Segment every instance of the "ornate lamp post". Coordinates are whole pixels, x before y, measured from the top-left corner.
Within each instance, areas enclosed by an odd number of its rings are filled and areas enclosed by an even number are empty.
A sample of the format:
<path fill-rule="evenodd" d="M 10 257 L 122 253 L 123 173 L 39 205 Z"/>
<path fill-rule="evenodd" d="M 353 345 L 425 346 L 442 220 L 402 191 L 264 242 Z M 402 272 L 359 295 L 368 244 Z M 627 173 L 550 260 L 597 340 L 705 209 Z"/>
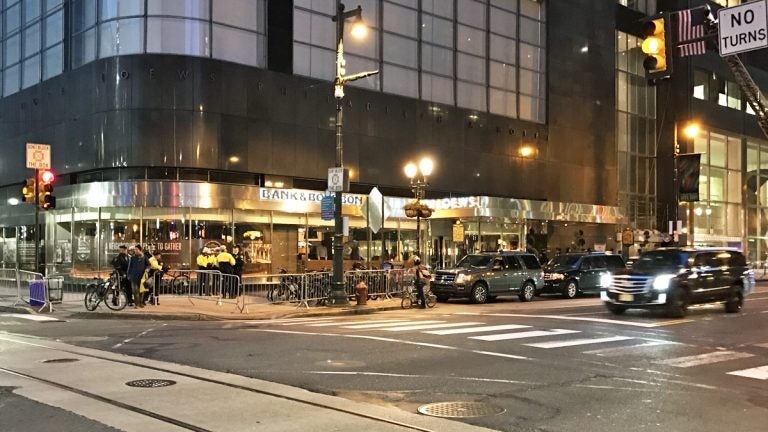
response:
<path fill-rule="evenodd" d="M 346 20 L 353 20 L 352 35 L 358 38 L 364 37 L 367 32 L 362 20 L 362 9 L 359 5 L 356 9 L 345 12 L 345 5 L 337 0 L 337 13 L 332 19 L 336 24 L 336 72 L 334 82 L 334 96 L 336 100 L 336 168 L 343 168 L 343 143 L 342 139 L 343 117 L 342 112 L 344 93 L 344 86 L 346 82 L 357 80 L 378 73 L 379 70 L 359 73 L 351 75 L 346 75 L 343 43 L 344 25 Z M 342 191 L 336 190 L 334 200 L 334 233 L 333 256 L 333 278 L 329 300 L 329 305 L 333 306 L 346 305 L 348 301 L 343 278 L 343 230 L 342 207 Z M 348 186 L 345 181 L 344 191 L 348 191 Z"/>
<path fill-rule="evenodd" d="M 405 205 L 404 208 L 406 216 L 411 218 L 415 217 L 417 222 L 417 241 L 416 254 L 421 255 L 421 237 L 420 222 L 421 218 L 429 218 L 432 214 L 432 209 L 420 202 L 424 197 L 424 189 L 429 186 L 428 179 L 432 172 L 434 167 L 433 161 L 429 157 L 425 157 L 420 160 L 418 167 L 414 162 L 409 162 L 404 168 L 405 175 L 410 179 L 410 183 L 415 196 L 415 200 Z"/>

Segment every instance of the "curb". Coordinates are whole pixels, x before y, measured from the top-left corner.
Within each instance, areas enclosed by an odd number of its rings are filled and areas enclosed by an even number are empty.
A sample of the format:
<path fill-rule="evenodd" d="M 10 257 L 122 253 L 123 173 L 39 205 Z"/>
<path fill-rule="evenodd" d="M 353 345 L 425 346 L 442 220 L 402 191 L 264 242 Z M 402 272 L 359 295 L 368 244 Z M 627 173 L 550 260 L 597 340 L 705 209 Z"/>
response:
<path fill-rule="evenodd" d="M 335 310 L 328 310 L 289 312 L 278 315 L 270 315 L 266 313 L 260 313 L 256 315 L 243 315 L 225 316 L 195 312 L 185 313 L 155 313 L 149 312 L 131 313 L 109 312 L 69 312 L 67 317 L 78 319 L 119 319 L 154 320 L 209 321 L 240 321 L 249 320 L 254 321 L 275 319 L 279 318 L 324 317 L 359 315 L 371 314 L 383 311 L 400 310 L 401 306 L 390 306 L 374 308 L 362 306 Z"/>
<path fill-rule="evenodd" d="M 31 314 L 38 314 L 32 309 L 27 307 L 19 306 L 0 306 L 0 312 L 8 313 Z"/>

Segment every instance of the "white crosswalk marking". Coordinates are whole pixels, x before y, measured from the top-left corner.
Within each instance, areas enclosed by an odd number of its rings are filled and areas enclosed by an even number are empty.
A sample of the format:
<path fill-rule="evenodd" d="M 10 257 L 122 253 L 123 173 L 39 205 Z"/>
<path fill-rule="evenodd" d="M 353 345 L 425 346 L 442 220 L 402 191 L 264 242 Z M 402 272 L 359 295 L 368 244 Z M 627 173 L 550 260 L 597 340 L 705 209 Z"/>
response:
<path fill-rule="evenodd" d="M 466 323 L 455 323 L 433 324 L 423 324 L 410 326 L 390 328 L 386 328 L 383 330 L 392 331 L 400 331 L 419 330 L 423 330 L 437 328 L 441 328 L 456 327 L 468 325 L 478 325 L 484 323 L 472 322 Z"/>
<path fill-rule="evenodd" d="M 398 320 L 381 320 L 359 321 L 337 321 L 327 322 L 315 324 L 309 324 L 306 326 L 315 327 L 337 326 L 348 325 L 367 324 L 390 323 L 396 323 L 405 321 L 409 320 Z"/>
<path fill-rule="evenodd" d="M 755 344 L 755 346 L 764 348 L 768 348 L 768 343 L 763 343 L 759 344 Z"/>
<path fill-rule="evenodd" d="M 478 336 L 471 336 L 470 339 L 474 339 L 488 341 L 494 341 L 527 338 L 549 336 L 574 333 L 578 333 L 581 331 L 562 329 L 554 329 L 550 330 L 542 330 L 522 332 L 490 335 Z"/>
<path fill-rule="evenodd" d="M 753 357 L 753 354 L 740 352 L 728 351 L 715 351 L 713 352 L 691 356 L 681 357 L 663 360 L 655 363 L 676 367 L 685 368 L 709 364 L 743 358 Z"/>
<path fill-rule="evenodd" d="M 568 340 L 566 341 L 557 341 L 537 343 L 525 344 L 523 345 L 534 347 L 548 349 L 582 345 L 602 343 L 634 339 L 630 337 L 618 336 L 613 337 Z"/>
<path fill-rule="evenodd" d="M 374 324 L 352 325 L 344 325 L 340 328 L 357 329 L 364 329 L 381 328 L 393 326 L 400 326 L 422 324 L 432 324 L 443 323 L 446 321 L 407 321 L 398 323 L 396 322 Z"/>
<path fill-rule="evenodd" d="M 619 347 L 604 348 L 581 352 L 584 354 L 588 354 L 609 357 L 616 357 L 629 354 L 629 352 L 642 350 L 649 347 L 668 345 L 678 345 L 681 343 L 668 341 L 650 341 L 643 343 L 634 345 Z"/>
<path fill-rule="evenodd" d="M 271 319 L 251 321 L 245 321 L 245 324 L 271 324 L 294 323 L 303 323 L 318 322 L 334 320 L 338 320 L 338 317 L 319 317 L 313 318 L 297 318 L 275 319 Z"/>
<path fill-rule="evenodd" d="M 8 313 L 0 315 L 0 316 L 24 319 L 33 321 L 44 322 L 61 321 L 56 318 L 38 315 L 26 314 L 22 314 Z"/>
<path fill-rule="evenodd" d="M 763 380 L 768 380 L 768 365 L 762 366 L 748 369 L 729 372 L 727 374 L 739 376 L 756 379 Z"/>
<path fill-rule="evenodd" d="M 499 325 L 463 328 L 457 329 L 438 330 L 425 332 L 425 333 L 437 335 L 451 335 L 455 334 L 478 333 L 495 331 L 504 330 L 510 330 L 526 328 L 530 328 L 531 327 L 526 325 L 510 324 L 505 325 Z"/>

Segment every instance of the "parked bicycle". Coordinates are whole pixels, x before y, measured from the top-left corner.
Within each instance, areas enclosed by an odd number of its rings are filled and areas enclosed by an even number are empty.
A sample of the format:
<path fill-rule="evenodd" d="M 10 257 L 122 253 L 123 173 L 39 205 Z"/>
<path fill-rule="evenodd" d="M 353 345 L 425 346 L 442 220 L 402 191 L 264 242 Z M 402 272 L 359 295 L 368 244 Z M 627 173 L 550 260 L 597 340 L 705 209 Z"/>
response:
<path fill-rule="evenodd" d="M 418 303 L 417 293 L 415 287 L 412 285 L 406 285 L 401 295 L 402 298 L 401 303 L 401 308 L 405 309 L 409 309 L 413 307 Z M 436 305 L 437 301 L 437 297 L 432 292 L 428 285 L 424 287 L 424 295 L 427 307 L 432 308 Z"/>
<path fill-rule="evenodd" d="M 300 286 L 300 276 L 287 274 L 287 270 L 283 269 L 280 269 L 280 277 L 279 284 L 268 292 L 267 297 L 268 301 L 273 303 L 292 302 L 301 301 Z"/>
<path fill-rule="evenodd" d="M 96 279 L 93 283 L 87 285 L 84 300 L 85 306 L 88 311 L 94 311 L 102 301 L 111 310 L 119 311 L 125 308 L 127 304 L 126 295 L 121 286 L 121 277 L 117 272 L 113 271 L 108 278 L 100 280 Z"/>
<path fill-rule="evenodd" d="M 158 294 L 165 294 L 165 293 L 177 295 L 186 295 L 190 294 L 191 279 L 188 272 L 180 272 L 177 270 L 164 269 L 160 281 L 160 287 L 158 290 Z"/>

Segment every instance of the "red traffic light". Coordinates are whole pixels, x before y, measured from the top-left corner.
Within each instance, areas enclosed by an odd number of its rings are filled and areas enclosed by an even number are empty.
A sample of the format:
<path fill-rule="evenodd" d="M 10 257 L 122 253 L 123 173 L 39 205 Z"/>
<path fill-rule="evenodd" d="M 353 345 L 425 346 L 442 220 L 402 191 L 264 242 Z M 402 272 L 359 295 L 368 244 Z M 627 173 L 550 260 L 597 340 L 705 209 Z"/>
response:
<path fill-rule="evenodd" d="M 53 171 L 48 170 L 44 170 L 39 173 L 40 181 L 44 184 L 50 184 L 54 182 L 56 178 L 55 173 L 54 175 Z"/>

